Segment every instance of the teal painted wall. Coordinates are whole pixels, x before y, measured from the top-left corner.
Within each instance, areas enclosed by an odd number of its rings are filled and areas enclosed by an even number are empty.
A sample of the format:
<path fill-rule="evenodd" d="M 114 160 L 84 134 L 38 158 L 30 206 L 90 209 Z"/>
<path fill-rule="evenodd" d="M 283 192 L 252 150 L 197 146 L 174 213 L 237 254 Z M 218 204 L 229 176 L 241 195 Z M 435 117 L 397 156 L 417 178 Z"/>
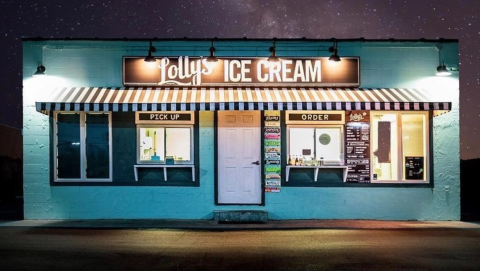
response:
<path fill-rule="evenodd" d="M 264 206 L 214 206 L 214 150 L 214 112 L 200 112 L 200 187 L 90 186 L 51 186 L 49 165 L 50 139 L 49 117 L 35 111 L 35 101 L 46 95 L 50 89 L 60 86 L 122 87 L 122 56 L 144 56 L 149 43 L 133 41 L 24 41 L 24 79 L 23 83 L 24 111 L 24 194 L 26 219 L 82 219 L 139 218 L 211 219 L 214 210 L 255 209 L 268 211 L 270 219 L 382 219 L 405 220 L 460 220 L 459 125 L 459 77 L 458 72 L 447 78 L 439 78 L 434 75 L 438 63 L 439 53 L 434 42 L 351 42 L 339 43 L 339 55 L 344 56 L 359 56 L 361 60 L 361 87 L 431 88 L 453 101 L 453 111 L 433 119 L 433 156 L 434 188 L 371 187 L 367 188 L 315 188 L 283 187 L 280 193 L 266 193 Z M 232 42 L 216 42 L 217 56 L 268 56 L 269 41 Z M 328 56 L 329 42 L 292 41 L 288 43 L 277 42 L 278 56 Z M 158 56 L 207 55 L 210 42 L 169 41 L 156 44 Z M 443 43 L 440 57 L 449 66 L 458 67 L 458 43 Z M 40 78 L 30 76 L 35 72 L 38 62 L 42 62 L 47 69 L 48 76 Z"/>

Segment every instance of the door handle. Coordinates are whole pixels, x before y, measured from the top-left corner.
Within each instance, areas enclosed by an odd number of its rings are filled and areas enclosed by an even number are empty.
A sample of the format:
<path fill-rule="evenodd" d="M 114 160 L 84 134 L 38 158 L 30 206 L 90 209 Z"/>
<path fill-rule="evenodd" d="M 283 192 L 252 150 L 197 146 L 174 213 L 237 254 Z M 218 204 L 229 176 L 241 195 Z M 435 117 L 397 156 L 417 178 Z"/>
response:
<path fill-rule="evenodd" d="M 260 165 L 260 162 L 258 161 L 254 161 L 256 162 L 252 162 L 251 164 Z"/>

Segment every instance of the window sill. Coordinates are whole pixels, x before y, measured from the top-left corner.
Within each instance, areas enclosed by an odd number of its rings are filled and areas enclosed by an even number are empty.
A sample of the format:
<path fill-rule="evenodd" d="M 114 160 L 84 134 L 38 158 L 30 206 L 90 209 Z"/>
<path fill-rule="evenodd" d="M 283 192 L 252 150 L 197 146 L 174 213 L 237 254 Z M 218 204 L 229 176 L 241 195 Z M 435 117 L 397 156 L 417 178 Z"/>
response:
<path fill-rule="evenodd" d="M 164 178 L 164 182 L 168 183 L 168 179 L 167 170 L 169 168 L 191 168 L 192 180 L 193 183 L 195 183 L 195 165 L 191 164 L 182 164 L 184 165 L 176 164 L 169 165 L 165 164 L 143 164 L 139 165 L 134 165 L 134 172 L 135 180 L 137 183 L 139 179 L 138 174 L 138 169 L 141 168 L 162 168 L 163 170 Z"/>
<path fill-rule="evenodd" d="M 111 183 L 112 181 L 112 179 L 58 179 L 53 182 L 54 183 Z"/>
<path fill-rule="evenodd" d="M 101 187 L 99 186 L 106 187 L 137 187 L 141 186 L 156 187 L 199 187 L 199 183 L 197 182 L 194 183 L 190 181 L 186 182 L 175 182 L 153 181 L 146 181 L 138 182 L 132 181 L 130 182 L 55 182 L 51 183 L 51 187 L 65 187 L 69 186 L 90 187 Z"/>
<path fill-rule="evenodd" d="M 433 188 L 433 184 L 429 183 L 370 183 L 310 183 L 282 182 L 282 187 L 287 188 L 299 188 L 303 187 L 314 188 L 370 188 Z"/>

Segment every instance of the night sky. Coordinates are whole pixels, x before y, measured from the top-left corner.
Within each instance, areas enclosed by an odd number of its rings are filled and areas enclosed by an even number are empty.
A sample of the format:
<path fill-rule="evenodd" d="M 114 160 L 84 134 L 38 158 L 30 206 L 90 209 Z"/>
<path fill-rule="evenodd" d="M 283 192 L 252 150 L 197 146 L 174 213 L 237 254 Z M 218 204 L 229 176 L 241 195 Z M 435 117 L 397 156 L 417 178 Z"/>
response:
<path fill-rule="evenodd" d="M 480 127 L 480 34 L 480 0 L 474 0 L 310 0 L 217 0 L 192 0 L 188 1 L 160 0 L 135 1 L 47 0 L 10 0 L 0 2 L 1 23 L 0 28 L 0 123 L 18 128 L 22 127 L 22 108 L 21 104 L 22 68 L 21 37 L 62 38 L 66 37 L 83 38 L 99 37 L 104 38 L 184 38 L 237 38 L 241 37 L 256 38 L 334 38 L 401 39 L 430 39 L 445 38 L 460 39 L 461 159 L 480 158 Z"/>

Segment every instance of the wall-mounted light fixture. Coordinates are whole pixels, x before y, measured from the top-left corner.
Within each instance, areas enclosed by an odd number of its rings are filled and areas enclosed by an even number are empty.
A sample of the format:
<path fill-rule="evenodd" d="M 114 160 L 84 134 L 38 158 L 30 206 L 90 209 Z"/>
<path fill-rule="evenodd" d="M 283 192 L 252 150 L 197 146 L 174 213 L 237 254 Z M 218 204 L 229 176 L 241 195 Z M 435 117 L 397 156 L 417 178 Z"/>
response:
<path fill-rule="evenodd" d="M 451 75 L 451 73 L 447 68 L 444 62 L 445 61 L 441 61 L 441 53 L 442 45 L 438 43 L 437 42 L 438 56 L 439 62 L 439 66 L 437 66 L 436 71 L 436 76 L 447 76 Z"/>
<path fill-rule="evenodd" d="M 209 50 L 210 52 L 209 56 L 207 58 L 207 62 L 217 62 L 218 60 L 215 56 L 215 52 L 216 50 L 214 46 L 214 42 L 213 39 L 211 42 L 211 46 Z"/>
<path fill-rule="evenodd" d="M 276 55 L 276 46 L 275 41 L 276 43 L 276 38 L 273 38 L 273 46 L 270 47 L 269 50 L 271 54 L 270 55 L 268 58 L 268 61 L 271 62 L 279 62 L 279 58 Z"/>
<path fill-rule="evenodd" d="M 447 76 L 451 75 L 451 73 L 447 68 L 444 62 L 442 61 L 438 67 L 437 65 L 437 69 L 436 76 Z"/>
<path fill-rule="evenodd" d="M 39 76 L 46 75 L 45 73 L 46 69 L 42 64 L 41 62 L 38 62 L 37 70 L 36 71 L 33 75 L 34 76 Z"/>
<path fill-rule="evenodd" d="M 144 61 L 147 62 L 156 62 L 156 59 L 153 55 L 152 57 L 152 52 L 155 52 L 156 50 L 156 48 L 152 46 L 152 41 L 149 42 L 149 47 L 148 54 L 145 58 Z"/>
<path fill-rule="evenodd" d="M 336 39 L 334 39 L 334 44 L 333 46 L 329 48 L 329 52 L 333 53 L 332 54 L 329 58 L 329 61 L 337 62 L 341 61 L 341 59 L 338 54 L 338 47 Z"/>

